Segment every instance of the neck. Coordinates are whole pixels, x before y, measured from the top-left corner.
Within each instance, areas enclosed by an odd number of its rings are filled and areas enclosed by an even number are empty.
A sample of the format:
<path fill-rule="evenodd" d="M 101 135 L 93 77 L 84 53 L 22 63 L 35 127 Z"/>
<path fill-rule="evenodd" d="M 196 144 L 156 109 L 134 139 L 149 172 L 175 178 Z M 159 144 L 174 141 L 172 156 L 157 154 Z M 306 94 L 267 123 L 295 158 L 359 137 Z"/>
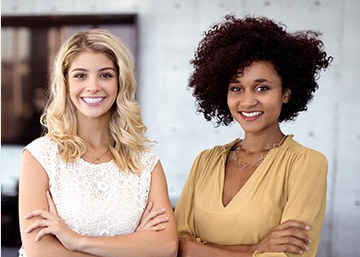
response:
<path fill-rule="evenodd" d="M 285 136 L 280 130 L 278 131 L 273 133 L 269 135 L 265 134 L 258 135 L 254 134 L 246 134 L 241 144 L 241 149 L 246 152 L 250 153 L 254 153 L 261 152 L 274 148 L 274 144 L 283 143 L 283 138 L 284 140 Z"/>
<path fill-rule="evenodd" d="M 109 124 L 99 123 L 95 123 L 97 122 L 89 123 L 89 122 L 85 124 L 79 124 L 77 133 L 86 143 L 89 147 L 97 147 L 106 145 L 107 146 L 109 145 L 110 139 Z"/>

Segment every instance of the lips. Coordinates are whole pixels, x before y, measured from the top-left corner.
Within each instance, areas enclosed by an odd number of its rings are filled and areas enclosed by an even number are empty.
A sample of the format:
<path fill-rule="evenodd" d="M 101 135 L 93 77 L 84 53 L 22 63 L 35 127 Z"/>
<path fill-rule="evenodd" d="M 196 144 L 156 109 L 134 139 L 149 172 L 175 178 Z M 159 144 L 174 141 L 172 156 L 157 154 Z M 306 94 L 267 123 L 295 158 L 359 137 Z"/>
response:
<path fill-rule="evenodd" d="M 240 113 L 244 120 L 249 121 L 255 120 L 256 119 L 260 117 L 260 116 L 264 113 L 259 111 L 255 111 L 253 112 L 240 112 Z"/>
<path fill-rule="evenodd" d="M 263 112 L 255 111 L 257 112 L 241 112 L 242 115 L 246 117 L 250 118 L 261 115 Z"/>
<path fill-rule="evenodd" d="M 82 99 L 85 103 L 90 104 L 97 104 L 101 102 L 106 98 L 104 97 L 82 97 Z"/>

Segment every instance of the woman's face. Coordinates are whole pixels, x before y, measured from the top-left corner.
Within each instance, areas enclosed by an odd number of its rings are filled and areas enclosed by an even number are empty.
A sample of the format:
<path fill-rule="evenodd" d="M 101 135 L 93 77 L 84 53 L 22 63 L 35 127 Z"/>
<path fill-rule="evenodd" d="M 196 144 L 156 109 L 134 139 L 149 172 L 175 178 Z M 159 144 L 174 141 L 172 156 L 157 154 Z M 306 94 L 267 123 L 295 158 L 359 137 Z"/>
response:
<path fill-rule="evenodd" d="M 227 100 L 228 106 L 233 117 L 241 126 L 245 132 L 256 133 L 268 130 L 278 129 L 279 127 L 278 119 L 280 115 L 282 104 L 287 102 L 289 98 L 289 92 L 287 91 L 283 94 L 281 79 L 270 62 L 262 61 L 257 61 L 246 67 L 245 68 L 242 74 L 238 74 L 230 81 L 228 89 Z"/>
<path fill-rule="evenodd" d="M 85 117 L 83 118 L 95 119 L 103 117 L 111 118 L 111 109 L 116 99 L 118 91 L 118 76 L 113 61 L 107 57 L 104 53 L 83 52 L 74 58 L 68 70 L 68 80 L 70 97 L 77 110 L 77 114 L 78 118 Z"/>

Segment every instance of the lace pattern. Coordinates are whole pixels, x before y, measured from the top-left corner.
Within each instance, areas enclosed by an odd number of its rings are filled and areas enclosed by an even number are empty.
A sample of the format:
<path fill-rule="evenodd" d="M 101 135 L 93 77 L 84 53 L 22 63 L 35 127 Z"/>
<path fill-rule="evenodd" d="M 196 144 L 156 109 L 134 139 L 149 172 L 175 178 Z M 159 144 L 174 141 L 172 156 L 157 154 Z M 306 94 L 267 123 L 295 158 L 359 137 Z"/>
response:
<path fill-rule="evenodd" d="M 73 163 L 66 163 L 59 157 L 57 145 L 45 136 L 34 141 L 25 148 L 30 152 L 39 162 L 48 174 L 50 190 L 60 218 L 72 229 L 80 234 L 90 236 L 106 236 L 125 235 L 134 232 L 139 222 L 143 212 L 146 206 L 150 189 L 151 174 L 158 161 L 158 156 L 153 153 L 141 153 L 140 161 L 145 164 L 145 168 L 139 176 L 129 172 L 120 172 L 113 161 L 99 164 L 93 164 L 80 159 Z M 22 247 L 19 252 L 21 257 L 26 257 Z"/>

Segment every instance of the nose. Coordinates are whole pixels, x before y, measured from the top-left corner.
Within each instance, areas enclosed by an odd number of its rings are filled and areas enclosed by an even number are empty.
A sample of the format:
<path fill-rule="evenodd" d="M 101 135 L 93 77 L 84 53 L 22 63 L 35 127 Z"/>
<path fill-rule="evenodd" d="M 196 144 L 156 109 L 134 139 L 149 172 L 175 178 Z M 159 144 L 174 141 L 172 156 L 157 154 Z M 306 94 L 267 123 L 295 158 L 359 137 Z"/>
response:
<path fill-rule="evenodd" d="M 251 92 L 248 91 L 243 94 L 242 94 L 239 102 L 242 107 L 251 107 L 257 104 L 257 102 L 256 95 L 252 92 Z"/>
<path fill-rule="evenodd" d="M 100 87 L 99 83 L 96 78 L 90 78 L 88 81 L 86 88 L 87 91 L 91 93 L 98 92 L 100 89 Z"/>

